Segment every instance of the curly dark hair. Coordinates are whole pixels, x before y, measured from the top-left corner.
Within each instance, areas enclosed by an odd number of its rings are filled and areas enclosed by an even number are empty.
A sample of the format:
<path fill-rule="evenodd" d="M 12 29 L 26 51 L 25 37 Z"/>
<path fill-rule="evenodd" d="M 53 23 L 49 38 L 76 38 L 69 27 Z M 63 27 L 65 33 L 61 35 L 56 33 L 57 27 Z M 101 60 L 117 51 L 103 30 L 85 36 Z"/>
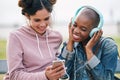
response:
<path fill-rule="evenodd" d="M 53 9 L 53 6 L 56 2 L 56 0 L 19 0 L 18 5 L 18 6 L 22 8 L 22 13 L 24 16 L 26 12 L 28 15 L 34 15 L 38 10 L 42 10 L 44 8 L 49 12 L 51 13 Z"/>

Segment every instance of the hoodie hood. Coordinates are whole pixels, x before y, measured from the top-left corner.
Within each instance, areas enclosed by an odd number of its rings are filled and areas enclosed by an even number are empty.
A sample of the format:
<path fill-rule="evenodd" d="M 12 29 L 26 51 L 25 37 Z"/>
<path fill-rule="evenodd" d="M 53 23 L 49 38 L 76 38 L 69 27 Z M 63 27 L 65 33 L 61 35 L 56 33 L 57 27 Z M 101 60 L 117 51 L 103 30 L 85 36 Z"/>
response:
<path fill-rule="evenodd" d="M 53 50 L 55 49 L 55 50 L 60 48 L 58 47 L 58 45 L 59 47 L 62 42 L 62 37 L 60 33 L 59 35 L 59 32 L 51 30 L 48 28 L 47 28 L 45 33 L 42 35 L 41 35 L 35 31 L 29 26 L 23 26 L 19 29 L 18 30 L 17 32 L 19 33 L 27 39 L 28 42 L 29 40 L 29 39 L 34 41 L 34 42 L 38 44 L 36 45 L 39 52 L 39 54 L 41 57 L 42 58 L 46 57 L 44 55 L 44 53 L 48 53 L 48 55 L 52 58 L 53 57 L 53 53 L 57 52 Z M 53 47 L 54 45 L 54 49 Z M 56 45 L 56 49 L 55 48 Z M 45 49 L 47 50 L 44 50 Z"/>
<path fill-rule="evenodd" d="M 50 57 L 52 58 L 53 57 L 51 51 L 50 46 L 49 48 L 48 38 L 49 30 L 47 29 L 45 33 L 42 35 L 41 35 L 34 30 L 29 26 L 23 26 L 21 30 L 21 31 L 25 32 L 31 36 L 35 37 L 37 43 L 37 47 L 40 55 L 42 59 L 43 57 L 44 59 L 43 54 L 41 49 L 40 46 L 41 42 L 40 44 L 40 39 L 38 38 L 44 38 L 45 40 L 43 41 L 45 41 L 47 45 L 46 44 L 46 49 L 48 49 Z"/>
<path fill-rule="evenodd" d="M 22 26 L 22 29 L 21 27 L 20 31 L 25 32 L 34 37 L 36 37 L 36 35 L 37 33 L 39 37 L 45 37 L 46 36 L 46 32 L 47 32 L 48 35 L 50 31 L 49 30 L 48 28 L 46 31 L 43 35 L 41 35 L 34 30 L 29 26 Z"/>

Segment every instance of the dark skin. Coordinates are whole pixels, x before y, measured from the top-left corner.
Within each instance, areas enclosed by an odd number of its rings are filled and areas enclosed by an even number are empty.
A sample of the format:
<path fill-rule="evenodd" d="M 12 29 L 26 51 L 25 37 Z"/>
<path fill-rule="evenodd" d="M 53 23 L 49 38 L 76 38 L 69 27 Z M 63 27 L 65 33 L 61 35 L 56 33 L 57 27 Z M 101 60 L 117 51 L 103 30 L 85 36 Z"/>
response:
<path fill-rule="evenodd" d="M 88 61 L 92 58 L 94 54 L 92 50 L 93 46 L 97 43 L 101 36 L 102 36 L 103 32 L 104 31 L 100 30 L 94 34 L 92 38 L 89 40 L 88 41 L 90 31 L 94 28 L 93 27 L 94 20 L 89 19 L 87 16 L 80 14 L 79 15 L 75 21 L 75 23 L 71 25 L 71 22 L 69 25 L 69 38 L 67 46 L 67 50 L 69 51 L 73 51 L 73 46 L 74 42 L 82 42 L 82 44 L 84 47 L 84 49 L 86 53 L 87 59 Z"/>

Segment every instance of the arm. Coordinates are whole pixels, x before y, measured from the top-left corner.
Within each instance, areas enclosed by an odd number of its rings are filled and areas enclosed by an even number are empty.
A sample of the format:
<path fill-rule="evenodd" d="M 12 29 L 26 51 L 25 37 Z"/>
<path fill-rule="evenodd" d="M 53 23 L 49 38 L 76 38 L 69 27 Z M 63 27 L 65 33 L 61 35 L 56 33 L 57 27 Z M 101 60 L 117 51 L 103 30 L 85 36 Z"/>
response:
<path fill-rule="evenodd" d="M 88 62 L 88 64 L 91 69 L 88 69 L 92 75 L 94 79 L 99 80 L 109 80 L 107 79 L 112 80 L 114 79 L 114 73 L 117 63 L 117 58 L 118 52 L 117 47 L 114 41 L 110 39 L 106 39 L 102 44 L 100 53 L 98 53 L 99 57 L 98 57 L 94 55 L 95 56 L 91 58 Z M 101 58 L 99 54 L 101 53 Z M 95 62 L 98 60 L 100 62 Z"/>
<path fill-rule="evenodd" d="M 72 26 L 72 22 L 70 22 L 68 26 L 69 30 L 68 28 L 69 32 L 69 38 L 67 43 L 65 42 L 64 42 L 62 50 L 61 48 L 61 52 L 60 56 L 57 56 L 61 59 L 65 59 L 65 65 L 67 68 L 67 72 L 69 75 L 74 65 L 73 62 L 74 64 L 74 55 L 75 51 L 73 46 L 74 44 L 73 38 L 72 35 L 74 27 Z"/>
<path fill-rule="evenodd" d="M 66 69 L 68 74 L 70 75 L 72 68 L 73 70 L 74 63 L 73 65 L 74 61 L 74 57 L 75 51 L 74 50 L 71 52 L 66 49 L 67 44 L 65 42 L 61 51 L 61 53 L 58 57 L 58 58 L 66 60 L 65 61 L 65 67 L 67 67 L 67 69 Z"/>

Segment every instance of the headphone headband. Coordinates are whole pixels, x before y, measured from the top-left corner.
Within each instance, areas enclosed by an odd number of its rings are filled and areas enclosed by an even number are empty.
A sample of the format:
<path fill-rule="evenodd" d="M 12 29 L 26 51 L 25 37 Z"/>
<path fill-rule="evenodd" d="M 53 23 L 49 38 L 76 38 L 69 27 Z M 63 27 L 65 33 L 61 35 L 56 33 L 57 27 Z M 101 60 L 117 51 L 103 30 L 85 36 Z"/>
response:
<path fill-rule="evenodd" d="M 80 13 L 82 9 L 87 8 L 93 9 L 95 12 L 96 10 L 96 12 L 99 16 L 100 20 L 98 25 L 97 28 L 101 29 L 103 25 L 104 20 L 103 19 L 103 15 L 95 8 L 91 6 L 83 6 L 79 8 L 78 9 L 75 14 L 72 20 L 72 23 L 73 25 L 76 19 Z"/>

